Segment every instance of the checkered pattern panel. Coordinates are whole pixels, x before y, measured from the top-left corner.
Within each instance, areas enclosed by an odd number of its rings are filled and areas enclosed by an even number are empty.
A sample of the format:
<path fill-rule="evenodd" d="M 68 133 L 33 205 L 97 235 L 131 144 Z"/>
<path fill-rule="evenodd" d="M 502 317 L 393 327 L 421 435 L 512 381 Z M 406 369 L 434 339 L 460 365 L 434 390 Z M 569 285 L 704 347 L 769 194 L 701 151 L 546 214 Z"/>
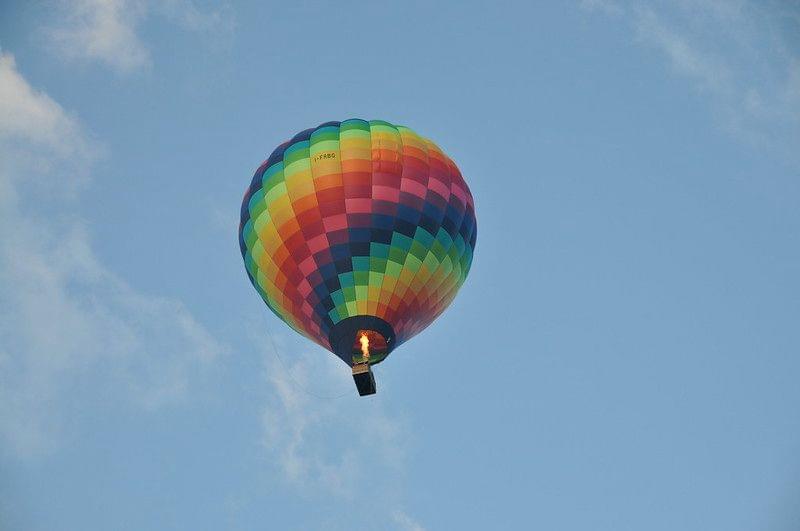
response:
<path fill-rule="evenodd" d="M 272 311 L 294 329 L 330 350 L 328 335 L 335 324 L 349 317 L 363 315 L 379 317 L 391 325 L 396 334 L 395 347 L 427 327 L 452 301 L 470 269 L 476 238 L 476 222 L 472 194 L 456 166 L 435 144 L 407 128 L 382 121 L 351 120 L 331 122 L 303 131 L 279 146 L 258 169 L 243 199 L 239 240 L 249 280 Z"/>

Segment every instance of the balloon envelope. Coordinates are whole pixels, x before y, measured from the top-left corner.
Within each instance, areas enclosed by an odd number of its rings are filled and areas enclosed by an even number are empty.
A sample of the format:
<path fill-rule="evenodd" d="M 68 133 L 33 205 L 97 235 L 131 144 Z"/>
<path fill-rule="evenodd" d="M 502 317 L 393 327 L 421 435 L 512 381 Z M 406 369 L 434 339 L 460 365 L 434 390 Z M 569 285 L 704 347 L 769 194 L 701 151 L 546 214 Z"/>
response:
<path fill-rule="evenodd" d="M 242 202 L 239 242 L 249 279 L 270 309 L 291 327 L 349 363 L 379 363 L 395 348 L 425 328 L 450 304 L 469 272 L 476 240 L 476 223 L 473 198 L 456 165 L 431 141 L 406 128 L 382 121 L 349 120 L 327 123 L 301 132 L 276 148 L 257 170 Z"/>

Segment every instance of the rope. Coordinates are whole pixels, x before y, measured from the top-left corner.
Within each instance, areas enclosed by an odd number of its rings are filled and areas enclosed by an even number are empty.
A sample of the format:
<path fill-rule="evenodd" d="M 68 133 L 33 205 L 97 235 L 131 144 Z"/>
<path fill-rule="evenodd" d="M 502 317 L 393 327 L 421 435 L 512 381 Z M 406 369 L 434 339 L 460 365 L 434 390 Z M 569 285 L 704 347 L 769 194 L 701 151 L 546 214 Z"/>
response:
<path fill-rule="evenodd" d="M 284 373 L 288 375 L 289 379 L 295 387 L 312 397 L 323 400 L 337 400 L 342 398 L 352 392 L 352 390 L 347 390 L 338 395 L 332 395 L 330 396 L 317 394 L 304 386 L 298 382 L 293 375 L 291 370 L 285 362 L 279 352 L 269 328 L 265 326 L 266 333 L 272 346 L 272 350 L 275 356 L 278 360 L 284 371 Z"/>

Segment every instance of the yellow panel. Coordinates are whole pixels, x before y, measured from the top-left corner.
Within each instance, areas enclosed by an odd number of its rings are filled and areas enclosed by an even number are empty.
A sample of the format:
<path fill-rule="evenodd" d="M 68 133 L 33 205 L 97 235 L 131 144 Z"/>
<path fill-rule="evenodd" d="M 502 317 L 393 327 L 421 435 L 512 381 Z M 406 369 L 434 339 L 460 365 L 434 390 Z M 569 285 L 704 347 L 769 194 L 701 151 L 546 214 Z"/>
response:
<path fill-rule="evenodd" d="M 299 172 L 286 179 L 288 194 L 292 201 L 302 198 L 315 193 L 311 170 Z"/>

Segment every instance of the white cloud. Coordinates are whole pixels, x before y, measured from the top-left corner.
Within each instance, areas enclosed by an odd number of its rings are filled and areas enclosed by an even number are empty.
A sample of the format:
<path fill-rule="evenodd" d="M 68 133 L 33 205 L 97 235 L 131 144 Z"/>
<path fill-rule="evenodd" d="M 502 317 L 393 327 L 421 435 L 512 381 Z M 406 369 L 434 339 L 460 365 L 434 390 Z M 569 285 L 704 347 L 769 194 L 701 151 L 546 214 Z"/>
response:
<path fill-rule="evenodd" d="M 611 2 L 599 0 L 585 0 L 581 5 L 587 11 L 618 15 L 628 22 L 640 43 L 657 51 L 665 58 L 672 71 L 689 82 L 693 88 L 708 98 L 719 121 L 730 133 L 756 147 L 779 153 L 799 163 L 796 146 L 800 144 L 800 52 L 797 48 L 796 32 L 800 18 L 800 9 L 776 2 L 757 3 L 749 1 L 683 0 L 672 4 Z"/>
<path fill-rule="evenodd" d="M 178 301 L 142 294 L 102 264 L 93 251 L 91 238 L 64 191 L 75 185 L 75 176 L 91 162 L 92 145 L 83 133 L 79 123 L 43 92 L 34 90 L 19 72 L 11 55 L 0 54 L 0 171 L 0 448 L 27 457 L 57 448 L 60 431 L 84 398 L 120 400 L 151 409 L 184 399 L 192 381 L 225 350 Z"/>
<path fill-rule="evenodd" d="M 267 398 L 263 410 L 263 444 L 268 462 L 289 484 L 308 497 L 333 498 L 345 503 L 357 506 L 362 495 L 369 496 L 373 519 L 384 521 L 383 528 L 405 531 L 425 531 L 424 527 L 403 511 L 393 507 L 402 496 L 402 477 L 408 460 L 407 451 L 411 438 L 406 422 L 384 411 L 378 397 L 364 398 L 358 396 L 348 368 L 332 355 L 321 351 L 292 352 L 292 363 L 286 360 L 287 356 L 276 356 L 275 348 L 286 353 L 285 339 L 280 335 L 275 342 L 263 338 L 257 343 L 269 345 L 263 352 Z"/>
<path fill-rule="evenodd" d="M 64 4 L 63 22 L 50 32 L 58 51 L 66 57 L 72 59 L 81 58 L 99 61 L 121 72 L 129 72 L 150 65 L 151 61 L 150 54 L 136 33 L 137 27 L 146 13 L 146 4 L 139 0 L 78 0 Z"/>
<path fill-rule="evenodd" d="M 153 13 L 160 15 L 188 30 L 220 34 L 228 33 L 232 28 L 232 19 L 225 7 L 214 10 L 203 10 L 190 0 L 166 0 L 162 1 L 134 0 L 77 0 L 61 3 L 59 22 L 45 32 L 52 39 L 55 51 L 66 58 L 100 62 L 121 73 L 128 73 L 150 67 L 152 63 L 151 53 L 139 37 L 139 26 Z"/>
<path fill-rule="evenodd" d="M 425 528 L 420 524 L 403 511 L 398 510 L 393 513 L 394 520 L 398 527 L 398 531 L 425 531 Z"/>
<path fill-rule="evenodd" d="M 588 11 L 597 11 L 602 12 L 608 15 L 619 15 L 624 12 L 623 8 L 615 1 L 611 0 L 581 0 L 580 5 L 581 8 Z"/>
<path fill-rule="evenodd" d="M 6 167 L 6 178 L 16 177 L 8 168 L 11 163 L 23 163 L 30 164 L 40 171 L 47 170 L 54 161 L 63 161 L 72 160 L 85 161 L 91 157 L 93 153 L 78 122 L 46 94 L 33 89 L 23 77 L 18 73 L 14 56 L 0 51 L 0 141 L 7 151 L 13 148 L 13 161 L 10 153 L 0 163 L 0 169 Z M 64 177 L 71 181 L 70 186 L 75 185 L 80 173 L 70 173 Z"/>
<path fill-rule="evenodd" d="M 697 83 L 700 88 L 717 93 L 724 93 L 729 90 L 731 82 L 731 76 L 726 65 L 722 60 L 702 51 L 686 36 L 662 23 L 662 22 L 652 9 L 644 8 L 635 9 L 636 15 L 636 28 L 640 39 L 659 48 L 667 57 L 672 67 L 679 73 L 689 77 Z"/>
<path fill-rule="evenodd" d="M 36 144 L 40 144 L 55 148 L 60 152 L 70 152 L 74 148 L 72 144 L 79 136 L 77 124 L 72 118 L 68 117 L 56 102 L 43 93 L 33 90 L 27 82 L 17 71 L 15 59 L 12 55 L 4 53 L 0 56 L 0 138 L 7 140 L 18 137 Z"/>
<path fill-rule="evenodd" d="M 232 30 L 232 17 L 226 4 L 220 4 L 216 10 L 203 10 L 190 0 L 163 0 L 155 4 L 156 9 L 166 17 L 187 30 L 203 32 L 226 32 Z"/>
<path fill-rule="evenodd" d="M 318 352 L 293 354 L 293 363 L 278 361 L 272 344 L 264 351 L 265 376 L 269 393 L 263 412 L 263 440 L 270 462 L 276 465 L 287 481 L 306 492 L 315 490 L 351 499 L 357 498 L 359 488 L 365 488 L 381 474 L 379 470 L 393 474 L 401 472 L 406 458 L 405 452 L 408 436 L 402 422 L 389 416 L 382 408 L 376 397 L 366 399 L 358 397 L 347 367 L 332 356 Z M 341 384 L 336 393 L 315 390 L 314 383 L 335 381 Z M 278 337 L 279 346 L 284 342 Z"/>

